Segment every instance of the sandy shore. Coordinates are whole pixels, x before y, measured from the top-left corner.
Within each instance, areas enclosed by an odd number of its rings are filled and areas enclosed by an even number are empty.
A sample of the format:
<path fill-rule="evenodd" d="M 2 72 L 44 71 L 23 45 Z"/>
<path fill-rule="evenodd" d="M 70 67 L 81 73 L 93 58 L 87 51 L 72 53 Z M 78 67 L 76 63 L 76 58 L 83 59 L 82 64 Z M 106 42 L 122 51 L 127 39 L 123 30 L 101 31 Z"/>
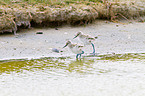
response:
<path fill-rule="evenodd" d="M 1 34 L 0 37 L 0 60 L 11 59 L 30 58 L 51 57 L 56 57 L 69 56 L 73 58 L 75 58 L 75 54 L 71 53 L 67 48 L 61 49 L 65 45 L 66 39 L 71 39 L 74 43 L 78 43 L 83 44 L 77 40 L 78 39 L 72 40 L 72 39 L 76 32 L 81 31 L 85 33 L 89 34 L 93 36 L 98 36 L 98 38 L 95 42 L 96 52 L 100 54 L 105 54 L 114 52 L 115 53 L 141 53 L 145 52 L 145 23 L 134 22 L 132 23 L 123 23 L 125 24 L 109 22 L 97 20 L 95 23 L 84 26 L 74 27 L 68 26 L 58 27 L 58 31 L 54 28 L 37 28 L 25 29 L 18 32 L 19 36 L 16 36 L 12 34 Z M 91 45 L 89 46 L 85 46 L 83 50 L 87 53 L 88 53 L 92 52 L 92 48 Z M 64 51 L 60 53 L 58 53 L 52 52 L 52 48 L 56 48 L 62 50 Z M 40 31 L 44 33 L 42 34 L 35 34 Z"/>

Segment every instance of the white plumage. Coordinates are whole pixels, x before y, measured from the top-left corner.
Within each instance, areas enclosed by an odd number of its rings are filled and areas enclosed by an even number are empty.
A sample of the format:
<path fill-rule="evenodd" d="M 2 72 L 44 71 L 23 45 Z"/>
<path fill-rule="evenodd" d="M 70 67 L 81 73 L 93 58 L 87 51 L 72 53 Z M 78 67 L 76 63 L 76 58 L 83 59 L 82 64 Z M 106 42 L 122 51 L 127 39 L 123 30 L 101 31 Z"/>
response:
<path fill-rule="evenodd" d="M 74 44 L 70 41 L 67 41 L 65 46 L 63 48 L 67 46 L 68 46 L 71 51 L 76 54 L 77 54 L 76 58 L 78 58 L 79 54 L 81 58 L 81 54 L 84 54 L 84 52 L 81 48 L 84 46 L 80 46 L 76 44 Z"/>
<path fill-rule="evenodd" d="M 95 53 L 95 48 L 93 43 L 91 42 L 98 38 L 99 37 L 91 37 L 90 35 L 84 34 L 80 31 L 79 31 L 73 39 L 76 39 L 74 38 L 78 37 L 80 41 L 84 43 L 84 45 L 90 45 L 91 44 L 93 48 L 93 53 Z"/>

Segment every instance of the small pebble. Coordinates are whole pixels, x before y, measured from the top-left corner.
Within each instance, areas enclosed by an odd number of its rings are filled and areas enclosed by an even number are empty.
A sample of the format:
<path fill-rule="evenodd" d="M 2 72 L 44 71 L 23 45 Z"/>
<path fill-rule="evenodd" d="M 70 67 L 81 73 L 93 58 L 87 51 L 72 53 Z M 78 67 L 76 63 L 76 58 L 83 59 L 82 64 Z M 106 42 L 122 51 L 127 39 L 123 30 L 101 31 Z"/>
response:
<path fill-rule="evenodd" d="M 108 21 L 105 21 L 105 23 L 108 23 Z"/>
<path fill-rule="evenodd" d="M 36 34 L 43 34 L 43 32 L 39 31 L 40 32 L 36 32 Z"/>
<path fill-rule="evenodd" d="M 59 50 L 55 48 L 52 48 L 52 51 L 55 52 L 59 53 Z"/>
<path fill-rule="evenodd" d="M 55 30 L 58 30 L 58 28 L 55 28 Z"/>

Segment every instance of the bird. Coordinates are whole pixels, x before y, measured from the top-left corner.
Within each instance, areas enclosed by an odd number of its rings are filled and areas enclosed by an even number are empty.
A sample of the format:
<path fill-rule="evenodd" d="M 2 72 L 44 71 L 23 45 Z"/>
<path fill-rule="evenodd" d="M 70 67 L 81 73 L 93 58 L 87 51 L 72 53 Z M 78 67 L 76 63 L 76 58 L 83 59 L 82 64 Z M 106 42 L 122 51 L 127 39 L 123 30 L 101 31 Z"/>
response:
<path fill-rule="evenodd" d="M 93 48 L 93 53 L 91 53 L 95 55 L 95 47 L 93 43 L 91 42 L 98 38 L 99 37 L 91 37 L 90 35 L 84 34 L 80 31 L 78 32 L 77 33 L 73 39 L 77 38 L 78 37 L 80 41 L 81 41 L 85 44 L 83 45 L 90 45 L 91 44 Z"/>
<path fill-rule="evenodd" d="M 68 40 L 63 48 L 65 48 L 67 45 L 71 51 L 76 54 L 77 54 L 76 57 L 77 60 L 79 55 L 81 59 L 81 55 L 84 54 L 84 51 L 80 48 L 84 47 L 77 44 L 73 44 L 70 40 Z"/>

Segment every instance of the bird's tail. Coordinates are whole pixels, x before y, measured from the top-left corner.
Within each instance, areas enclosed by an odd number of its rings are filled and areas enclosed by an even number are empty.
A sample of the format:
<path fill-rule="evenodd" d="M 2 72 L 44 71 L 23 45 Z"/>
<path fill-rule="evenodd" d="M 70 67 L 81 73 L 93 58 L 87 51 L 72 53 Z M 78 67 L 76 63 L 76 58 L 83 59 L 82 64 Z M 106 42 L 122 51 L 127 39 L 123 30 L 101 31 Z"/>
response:
<path fill-rule="evenodd" d="M 99 37 L 96 37 L 98 36 L 94 37 L 96 39 Z"/>

